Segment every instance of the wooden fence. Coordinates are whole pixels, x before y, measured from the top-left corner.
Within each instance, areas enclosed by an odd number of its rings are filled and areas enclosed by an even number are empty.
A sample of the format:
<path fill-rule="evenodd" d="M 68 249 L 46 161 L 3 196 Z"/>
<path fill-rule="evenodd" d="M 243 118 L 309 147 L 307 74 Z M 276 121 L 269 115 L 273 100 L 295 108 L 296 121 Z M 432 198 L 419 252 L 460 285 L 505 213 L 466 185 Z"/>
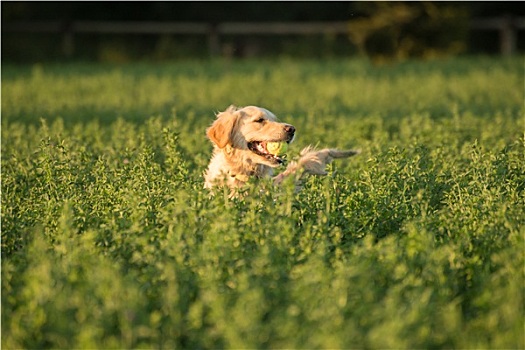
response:
<path fill-rule="evenodd" d="M 220 51 L 220 35 L 301 35 L 324 34 L 349 34 L 352 30 L 352 22 L 307 22 L 303 23 L 293 22 L 266 22 L 262 23 L 226 22 L 217 24 L 198 22 L 136 22 L 132 21 L 120 22 L 92 21 L 55 22 L 45 21 L 47 22 L 12 22 L 2 23 L 2 32 L 58 33 L 62 35 L 62 48 L 64 56 L 69 57 L 73 55 L 75 46 L 75 34 L 87 33 L 110 34 L 194 34 L 207 36 L 208 48 L 211 55 L 218 55 Z M 502 55 L 510 55 L 516 53 L 518 31 L 525 29 L 525 17 L 516 17 L 508 15 L 501 17 L 474 19 L 469 22 L 470 31 L 499 31 L 500 51 Z"/>

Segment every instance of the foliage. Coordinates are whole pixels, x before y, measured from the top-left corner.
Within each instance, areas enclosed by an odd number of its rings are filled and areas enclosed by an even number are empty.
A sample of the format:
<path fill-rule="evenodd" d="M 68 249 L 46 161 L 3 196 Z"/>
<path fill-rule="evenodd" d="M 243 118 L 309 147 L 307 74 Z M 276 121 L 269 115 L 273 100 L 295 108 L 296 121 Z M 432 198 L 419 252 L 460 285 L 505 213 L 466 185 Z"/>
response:
<path fill-rule="evenodd" d="M 523 348 L 523 290 L 525 193 L 522 59 L 466 58 L 452 61 L 412 62 L 378 68 L 360 61 L 311 62 L 209 62 L 115 67 L 76 64 L 61 66 L 4 67 L 2 89 L 2 348 Z M 337 147 L 360 147 L 363 153 L 350 161 L 331 164 L 327 178 L 309 178 L 301 192 L 295 193 L 292 182 L 276 189 L 268 180 L 252 181 L 241 198 L 228 200 L 226 192 L 211 196 L 203 187 L 202 175 L 212 150 L 203 133 L 217 111 L 231 103 L 264 105 L 298 128 L 298 140 L 289 148 L 292 155 L 311 142 Z"/>
<path fill-rule="evenodd" d="M 466 40 L 468 32 L 468 14 L 467 7 L 456 4 L 440 4 L 429 2 L 412 3 L 392 2 L 363 2 L 357 4 L 357 8 L 365 15 L 351 22 L 349 37 L 358 49 L 359 53 L 377 59 L 405 59 L 409 57 L 434 57 L 460 53 L 466 49 Z"/>
<path fill-rule="evenodd" d="M 2 2 L 2 21 L 6 23 L 20 21 L 25 22 L 58 21 L 64 30 L 74 21 L 145 22 L 195 22 L 208 23 L 233 22 L 335 22 L 348 21 L 348 34 L 298 35 L 221 35 L 219 53 L 226 57 L 277 57 L 281 55 L 298 58 L 316 58 L 347 57 L 359 53 L 378 60 L 404 59 L 408 57 L 432 58 L 465 52 L 472 53 L 499 53 L 498 30 L 476 30 L 469 27 L 469 18 L 500 17 L 511 14 L 518 17 L 525 15 L 525 7 L 518 2 L 360 2 L 239 2 L 229 7 L 220 2 L 136 2 L 127 4 L 122 2 Z M 75 33 L 73 51 L 62 33 L 27 33 L 4 30 L 2 34 L 2 62 L 51 62 L 68 59 L 118 63 L 141 60 L 165 60 L 187 58 L 207 57 L 210 53 L 209 41 L 204 34 L 145 34 Z M 516 48 L 523 53 L 523 40 L 520 33 Z"/>

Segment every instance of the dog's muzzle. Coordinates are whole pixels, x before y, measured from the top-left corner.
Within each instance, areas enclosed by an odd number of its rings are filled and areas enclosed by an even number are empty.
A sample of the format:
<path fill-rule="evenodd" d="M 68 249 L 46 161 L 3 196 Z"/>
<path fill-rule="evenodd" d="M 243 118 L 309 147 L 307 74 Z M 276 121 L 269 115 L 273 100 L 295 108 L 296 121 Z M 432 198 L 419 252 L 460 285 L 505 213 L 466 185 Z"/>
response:
<path fill-rule="evenodd" d="M 289 124 L 286 124 L 284 127 L 284 129 L 287 135 L 287 139 L 286 141 L 290 143 L 291 142 L 292 142 L 295 136 L 295 131 L 296 131 L 295 127 Z"/>

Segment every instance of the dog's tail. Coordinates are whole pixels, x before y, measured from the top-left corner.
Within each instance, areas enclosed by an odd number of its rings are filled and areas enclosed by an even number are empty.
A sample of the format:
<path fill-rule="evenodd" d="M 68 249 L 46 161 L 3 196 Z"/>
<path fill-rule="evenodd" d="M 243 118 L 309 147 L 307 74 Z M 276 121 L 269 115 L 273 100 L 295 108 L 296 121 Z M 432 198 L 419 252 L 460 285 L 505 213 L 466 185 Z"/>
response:
<path fill-rule="evenodd" d="M 328 150 L 328 154 L 331 158 L 336 159 L 342 158 L 346 158 L 357 155 L 358 154 L 362 151 L 358 150 L 344 150 L 330 149 L 326 149 Z"/>
<path fill-rule="evenodd" d="M 312 146 L 308 146 L 301 151 L 300 154 L 301 157 L 307 157 L 315 154 L 318 157 L 320 157 L 329 161 L 333 159 L 347 158 L 361 153 L 361 150 L 346 150 L 330 149 L 326 148 L 318 151 Z"/>
<path fill-rule="evenodd" d="M 275 183 L 279 184 L 287 177 L 294 174 L 296 176 L 296 180 L 300 181 L 300 179 L 307 175 L 327 175 L 325 168 L 333 159 L 338 159 L 352 157 L 362 152 L 359 150 L 346 150 L 328 149 L 316 150 L 313 146 L 308 146 L 301 151 L 299 160 L 291 162 L 285 171 L 274 178 Z"/>
<path fill-rule="evenodd" d="M 314 175 L 325 175 L 327 174 L 325 170 L 326 165 L 332 162 L 333 159 L 337 159 L 346 158 L 353 156 L 361 152 L 358 150 L 346 150 L 328 149 L 316 150 L 310 146 L 302 150 L 300 153 L 301 156 L 298 162 L 301 168 L 303 168 L 305 172 Z"/>

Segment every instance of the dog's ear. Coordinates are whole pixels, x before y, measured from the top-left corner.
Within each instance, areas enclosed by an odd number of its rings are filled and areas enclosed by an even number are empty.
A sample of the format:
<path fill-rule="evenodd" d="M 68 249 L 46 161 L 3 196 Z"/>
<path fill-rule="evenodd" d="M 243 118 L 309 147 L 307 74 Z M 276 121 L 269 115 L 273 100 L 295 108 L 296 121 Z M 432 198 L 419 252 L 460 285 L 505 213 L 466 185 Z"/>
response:
<path fill-rule="evenodd" d="M 231 143 L 231 139 L 232 135 L 238 116 L 231 107 L 224 112 L 218 114 L 215 122 L 208 128 L 206 133 L 208 138 L 220 148 L 224 148 L 227 144 Z"/>

